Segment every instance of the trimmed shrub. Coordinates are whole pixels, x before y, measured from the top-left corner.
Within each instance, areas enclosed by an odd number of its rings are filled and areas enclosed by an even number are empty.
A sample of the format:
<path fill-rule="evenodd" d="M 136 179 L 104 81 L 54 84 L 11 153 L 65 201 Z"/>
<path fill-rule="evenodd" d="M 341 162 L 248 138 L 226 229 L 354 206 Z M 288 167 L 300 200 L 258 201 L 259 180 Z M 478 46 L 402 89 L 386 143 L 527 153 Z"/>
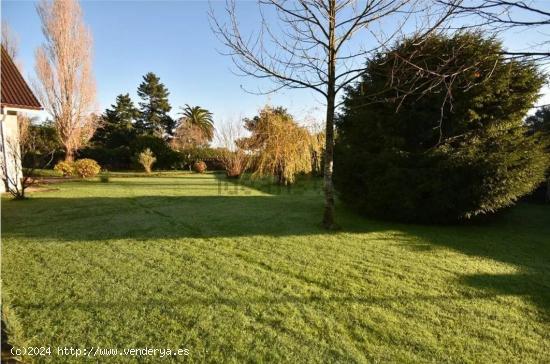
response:
<path fill-rule="evenodd" d="M 152 170 L 152 165 L 156 162 L 156 158 L 152 151 L 148 148 L 147 148 L 139 154 L 138 159 L 139 163 L 142 165 L 145 170 L 147 174 L 150 174 Z"/>
<path fill-rule="evenodd" d="M 198 173 L 205 173 L 207 169 L 207 166 L 205 162 L 203 161 L 198 161 L 193 164 L 193 170 Z"/>
<path fill-rule="evenodd" d="M 88 178 L 97 176 L 101 169 L 99 165 L 94 159 L 79 159 L 74 162 L 74 170 L 77 175 L 82 178 Z"/>
<path fill-rule="evenodd" d="M 166 141 L 162 138 L 153 136 L 146 135 L 137 137 L 130 145 L 130 149 L 135 159 L 136 167 L 140 165 L 138 158 L 140 153 L 146 149 L 150 149 L 156 158 L 155 167 L 157 169 L 172 169 L 177 168 L 181 158 L 179 153 L 171 149 Z"/>
<path fill-rule="evenodd" d="M 61 173 L 64 177 L 73 176 L 75 173 L 74 162 L 64 161 L 60 161 L 55 165 L 54 170 Z"/>
<path fill-rule="evenodd" d="M 501 45 L 491 39 L 485 39 L 477 34 L 463 33 L 451 37 L 435 36 L 427 39 L 420 53 L 414 40 L 406 41 L 390 52 L 369 61 L 366 73 L 356 87 L 348 89 L 344 102 L 345 108 L 337 123 L 338 135 L 335 152 L 334 182 L 341 199 L 361 212 L 374 217 L 411 222 L 446 223 L 494 212 L 512 204 L 519 198 L 533 190 L 543 179 L 548 160 L 544 152 L 544 143 L 538 138 L 527 133 L 522 119 L 536 100 L 544 79 L 532 64 L 503 59 Z M 456 51 L 459 62 L 445 65 L 445 72 L 458 74 L 448 89 L 443 82 L 420 97 L 414 95 L 402 98 L 400 93 L 388 87 L 395 78 L 395 54 L 399 54 L 399 58 L 436 68 L 445 58 L 440 56 L 452 54 Z M 398 69 L 401 89 L 411 89 L 413 85 L 407 83 L 419 79 L 418 69 L 401 65 Z M 452 111 L 445 101 L 448 94 L 452 94 Z M 463 65 L 474 65 L 467 70 L 458 72 Z M 446 106 L 442 117 L 441 106 Z M 414 59 L 418 53 L 422 59 Z"/>

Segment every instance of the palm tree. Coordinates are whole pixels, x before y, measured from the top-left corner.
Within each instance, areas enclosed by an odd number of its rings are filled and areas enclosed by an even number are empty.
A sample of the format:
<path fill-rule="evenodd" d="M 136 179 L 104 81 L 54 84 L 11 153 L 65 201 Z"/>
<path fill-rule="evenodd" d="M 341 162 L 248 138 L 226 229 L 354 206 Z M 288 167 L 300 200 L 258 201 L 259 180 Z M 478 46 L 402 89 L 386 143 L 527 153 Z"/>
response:
<path fill-rule="evenodd" d="M 187 103 L 183 109 L 182 107 L 182 113 L 180 113 L 183 117 L 185 121 L 199 128 L 203 132 L 205 136 L 208 140 L 212 140 L 214 133 L 214 129 L 213 114 L 209 111 L 199 106 L 190 107 Z"/>

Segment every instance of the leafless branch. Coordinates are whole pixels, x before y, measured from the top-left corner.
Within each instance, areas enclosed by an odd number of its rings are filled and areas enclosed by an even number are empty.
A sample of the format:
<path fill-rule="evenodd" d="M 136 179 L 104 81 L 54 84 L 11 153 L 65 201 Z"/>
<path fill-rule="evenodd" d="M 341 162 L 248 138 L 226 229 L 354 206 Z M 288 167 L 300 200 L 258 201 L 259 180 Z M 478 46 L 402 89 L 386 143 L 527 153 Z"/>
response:
<path fill-rule="evenodd" d="M 263 92 L 268 93 L 285 88 L 308 88 L 323 96 L 326 101 L 325 154 L 324 176 L 325 190 L 325 212 L 323 222 L 325 226 L 332 227 L 334 202 L 332 182 L 332 171 L 334 132 L 334 118 L 339 93 L 358 79 L 365 70 L 365 63 L 368 57 L 388 48 L 407 33 L 414 34 L 419 39 L 441 29 L 463 0 L 451 0 L 449 4 L 437 4 L 432 0 L 370 0 L 366 1 L 344 0 L 258 0 L 260 27 L 246 36 L 242 33 L 237 14 L 236 0 L 227 0 L 225 8 L 225 22 L 220 18 L 211 6 L 210 17 L 211 27 L 225 48 L 224 54 L 231 56 L 238 74 L 272 81 L 274 86 Z"/>

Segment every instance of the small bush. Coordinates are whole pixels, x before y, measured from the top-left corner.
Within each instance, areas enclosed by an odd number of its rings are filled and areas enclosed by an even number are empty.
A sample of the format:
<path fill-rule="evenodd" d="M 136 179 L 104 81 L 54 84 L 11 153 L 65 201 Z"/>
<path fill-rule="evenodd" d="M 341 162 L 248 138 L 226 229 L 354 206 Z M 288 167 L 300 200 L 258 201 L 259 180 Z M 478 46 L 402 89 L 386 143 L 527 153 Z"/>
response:
<path fill-rule="evenodd" d="M 156 159 L 154 164 L 156 169 L 171 169 L 176 168 L 181 159 L 179 153 L 171 149 L 166 141 L 162 138 L 148 135 L 138 137 L 133 141 L 129 145 L 132 155 L 138 157 L 140 153 L 146 149 L 150 149 Z M 134 161 L 141 165 L 138 159 Z"/>
<path fill-rule="evenodd" d="M 99 165 L 95 160 L 91 159 L 80 159 L 74 162 L 74 168 L 75 172 L 79 177 L 84 178 L 88 178 L 97 176 L 101 169 Z"/>
<path fill-rule="evenodd" d="M 138 159 L 139 163 L 143 166 L 147 174 L 150 174 L 152 170 L 152 165 L 156 162 L 156 158 L 152 151 L 148 148 L 145 149 L 145 150 L 140 153 Z"/>
<path fill-rule="evenodd" d="M 205 173 L 207 169 L 207 166 L 205 162 L 203 161 L 198 161 L 193 164 L 193 170 L 198 173 Z"/>
<path fill-rule="evenodd" d="M 241 175 L 243 170 L 244 169 L 237 165 L 232 165 L 226 169 L 226 176 L 229 178 L 239 178 Z"/>
<path fill-rule="evenodd" d="M 54 170 L 61 173 L 64 177 L 71 176 L 73 176 L 75 173 L 74 163 L 73 162 L 65 161 L 60 161 L 55 165 Z"/>
<path fill-rule="evenodd" d="M 221 160 L 227 176 L 229 178 L 239 178 L 246 168 L 247 164 L 247 155 L 240 149 L 236 151 L 231 151 L 225 150 L 221 155 Z"/>

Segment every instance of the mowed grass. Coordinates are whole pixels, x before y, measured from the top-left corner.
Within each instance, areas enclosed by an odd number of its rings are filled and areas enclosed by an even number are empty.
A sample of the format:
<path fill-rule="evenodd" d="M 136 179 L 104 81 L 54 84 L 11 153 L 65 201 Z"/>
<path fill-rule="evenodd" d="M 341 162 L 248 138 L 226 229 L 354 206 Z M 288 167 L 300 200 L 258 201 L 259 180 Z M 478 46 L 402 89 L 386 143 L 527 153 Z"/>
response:
<path fill-rule="evenodd" d="M 452 226 L 401 225 L 364 219 L 338 205 L 337 214 L 342 230 L 330 234 L 319 227 L 323 203 L 319 182 L 308 182 L 289 191 L 266 186 L 240 185 L 210 175 L 183 174 L 152 177 L 111 178 L 110 184 L 93 181 L 59 183 L 57 191 L 36 193 L 27 201 L 2 200 L 2 285 L 3 315 L 8 325 L 10 342 L 15 346 L 57 346 L 119 348 L 189 348 L 189 357 L 141 358 L 139 362 L 234 362 L 341 363 L 366 362 L 537 363 L 550 362 L 550 207 L 538 205 L 519 205 L 483 224 Z M 83 358 L 56 357 L 26 357 L 27 361 L 82 362 Z M 103 358 L 97 362 L 136 362 L 136 357 Z"/>

